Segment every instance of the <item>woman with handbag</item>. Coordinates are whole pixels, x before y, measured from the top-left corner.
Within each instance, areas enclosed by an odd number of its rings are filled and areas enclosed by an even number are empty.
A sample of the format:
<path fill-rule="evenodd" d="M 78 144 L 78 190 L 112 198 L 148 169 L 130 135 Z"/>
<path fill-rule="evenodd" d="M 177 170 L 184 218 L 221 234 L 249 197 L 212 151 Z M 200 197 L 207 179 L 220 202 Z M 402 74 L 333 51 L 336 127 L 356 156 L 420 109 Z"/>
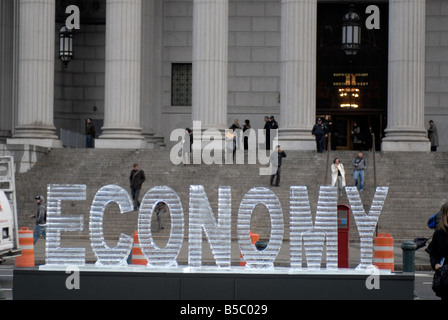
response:
<path fill-rule="evenodd" d="M 442 207 L 442 214 L 441 219 L 434 233 L 433 238 L 431 245 L 430 258 L 431 266 L 435 272 L 433 284 L 433 289 L 438 297 L 440 297 L 444 300 L 448 300 L 448 261 L 445 260 L 448 258 L 448 203 L 445 203 Z"/>

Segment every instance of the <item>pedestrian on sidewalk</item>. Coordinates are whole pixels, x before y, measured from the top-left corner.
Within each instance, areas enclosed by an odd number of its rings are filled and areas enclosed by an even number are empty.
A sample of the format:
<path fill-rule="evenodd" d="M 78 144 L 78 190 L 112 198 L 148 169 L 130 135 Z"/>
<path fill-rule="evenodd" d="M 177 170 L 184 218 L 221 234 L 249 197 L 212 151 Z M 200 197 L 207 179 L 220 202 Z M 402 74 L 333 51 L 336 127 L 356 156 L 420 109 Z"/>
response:
<path fill-rule="evenodd" d="M 44 197 L 42 196 L 36 196 L 35 199 L 37 206 L 37 210 L 35 215 L 32 215 L 29 217 L 35 219 L 35 225 L 33 237 L 34 243 L 35 245 L 41 235 L 45 240 L 46 238 L 46 226 L 47 212 L 46 207 L 44 203 Z"/>
<path fill-rule="evenodd" d="M 343 190 L 343 189 L 346 185 L 345 170 L 343 164 L 341 163 L 339 158 L 335 158 L 333 163 L 331 166 L 331 178 L 332 178 L 331 182 L 331 186 L 333 187 L 337 186 L 338 192 L 338 197 L 341 197 Z"/>
<path fill-rule="evenodd" d="M 137 209 L 140 205 L 139 198 L 139 194 L 143 183 L 144 183 L 145 179 L 145 175 L 143 170 L 139 168 L 139 164 L 135 163 L 132 171 L 131 172 L 129 179 L 130 179 L 130 185 L 132 198 L 134 202 L 134 210 L 138 210 Z"/>
<path fill-rule="evenodd" d="M 359 191 L 363 191 L 364 183 L 364 175 L 367 164 L 366 160 L 363 157 L 363 153 L 361 152 L 360 151 L 355 159 L 353 159 L 352 163 L 354 167 L 354 177 L 355 185 L 357 188 L 359 183 Z"/>
<path fill-rule="evenodd" d="M 448 203 L 445 203 L 442 207 L 442 213 L 440 221 L 436 229 L 432 238 L 430 254 L 430 260 L 431 266 L 436 272 L 440 272 L 443 268 L 445 273 L 447 272 L 446 268 L 448 268 L 446 259 L 448 258 Z M 448 287 L 447 287 L 436 293 L 442 300 L 448 300 Z"/>

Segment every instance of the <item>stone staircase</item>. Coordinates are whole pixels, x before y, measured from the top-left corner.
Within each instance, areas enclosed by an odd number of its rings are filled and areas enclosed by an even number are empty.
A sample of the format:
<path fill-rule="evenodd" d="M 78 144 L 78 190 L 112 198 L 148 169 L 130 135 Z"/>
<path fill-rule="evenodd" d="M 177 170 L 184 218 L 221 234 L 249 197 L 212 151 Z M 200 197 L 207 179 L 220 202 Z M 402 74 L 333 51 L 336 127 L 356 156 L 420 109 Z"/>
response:
<path fill-rule="evenodd" d="M 47 184 L 85 184 L 87 188 L 87 201 L 67 201 L 62 203 L 62 211 L 64 215 L 83 215 L 85 228 L 83 233 L 65 233 L 62 238 L 84 237 L 88 238 L 89 211 L 95 194 L 103 185 L 114 184 L 129 190 L 129 176 L 133 163 L 138 163 L 145 172 L 146 178 L 140 197 L 153 187 L 162 185 L 171 187 L 181 198 L 185 216 L 185 237 L 188 237 L 188 222 L 189 186 L 196 184 L 203 185 L 215 214 L 217 213 L 218 186 L 230 186 L 232 190 L 232 237 L 236 238 L 236 228 L 238 207 L 244 195 L 253 187 L 269 187 L 269 176 L 260 176 L 259 171 L 260 165 L 173 165 L 170 160 L 169 150 L 151 150 L 139 151 L 76 149 L 53 149 L 27 173 L 16 175 L 17 199 L 20 227 L 27 226 L 33 229 L 33 220 L 28 217 L 35 212 L 34 195 L 47 195 Z M 389 193 L 379 221 L 378 231 L 392 234 L 395 240 L 407 240 L 422 236 L 428 237 L 433 233 L 425 226 L 430 214 L 437 212 L 444 200 L 448 200 L 448 185 L 447 181 L 448 153 L 375 153 L 377 186 L 389 186 Z M 317 154 L 313 152 L 289 151 L 283 165 L 281 186 L 272 189 L 280 199 L 285 217 L 285 240 L 289 240 L 289 187 L 293 185 L 307 186 L 312 210 L 315 214 L 319 186 L 331 183 L 327 154 Z M 137 229 L 138 211 L 119 215 L 118 206 L 112 204 L 107 207 L 104 222 L 104 232 L 107 240 L 114 244 L 121 233 L 132 235 Z M 252 231 L 259 234 L 261 239 L 269 240 L 270 228 L 270 220 L 267 209 L 260 205 L 254 211 L 251 222 Z M 366 172 L 365 191 L 360 194 L 365 210 L 369 211 L 374 192 L 373 154 L 365 152 L 368 168 Z M 337 155 L 345 166 L 347 175 L 347 185 L 353 185 L 353 172 L 350 161 L 357 153 L 350 151 L 332 151 L 328 157 L 330 164 Z M 169 214 L 164 217 L 165 229 L 158 231 L 155 216 L 152 223 L 154 239 L 161 247 L 167 241 L 170 230 Z M 350 240 L 355 242 L 359 239 L 355 223 L 351 216 L 350 231 Z M 349 204 L 345 195 L 340 200 L 340 204 Z"/>

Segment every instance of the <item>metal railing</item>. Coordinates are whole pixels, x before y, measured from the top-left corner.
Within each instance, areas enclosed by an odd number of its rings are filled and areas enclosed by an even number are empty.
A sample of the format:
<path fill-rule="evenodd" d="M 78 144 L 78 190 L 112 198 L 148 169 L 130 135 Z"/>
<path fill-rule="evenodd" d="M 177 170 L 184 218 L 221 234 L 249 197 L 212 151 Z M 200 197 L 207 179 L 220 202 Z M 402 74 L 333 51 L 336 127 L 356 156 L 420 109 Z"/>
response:
<path fill-rule="evenodd" d="M 60 138 L 64 147 L 71 148 L 86 148 L 86 135 L 79 133 L 64 129 L 60 129 Z"/>

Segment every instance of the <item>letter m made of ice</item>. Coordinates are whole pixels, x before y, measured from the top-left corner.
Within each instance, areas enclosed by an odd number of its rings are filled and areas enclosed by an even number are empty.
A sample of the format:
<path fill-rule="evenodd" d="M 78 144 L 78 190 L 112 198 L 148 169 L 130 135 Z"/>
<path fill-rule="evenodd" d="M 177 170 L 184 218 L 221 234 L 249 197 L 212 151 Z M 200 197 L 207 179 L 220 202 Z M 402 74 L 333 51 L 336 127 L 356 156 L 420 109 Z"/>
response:
<path fill-rule="evenodd" d="M 327 269 L 338 269 L 338 263 L 337 197 L 337 190 L 335 187 L 323 186 L 320 189 L 315 220 L 315 223 L 312 222 L 311 209 L 308 194 L 307 186 L 292 186 L 290 189 L 290 258 L 291 268 L 302 269 L 302 240 L 305 247 L 305 252 L 308 269 L 320 269 L 325 239 L 326 241 L 326 265 Z"/>

